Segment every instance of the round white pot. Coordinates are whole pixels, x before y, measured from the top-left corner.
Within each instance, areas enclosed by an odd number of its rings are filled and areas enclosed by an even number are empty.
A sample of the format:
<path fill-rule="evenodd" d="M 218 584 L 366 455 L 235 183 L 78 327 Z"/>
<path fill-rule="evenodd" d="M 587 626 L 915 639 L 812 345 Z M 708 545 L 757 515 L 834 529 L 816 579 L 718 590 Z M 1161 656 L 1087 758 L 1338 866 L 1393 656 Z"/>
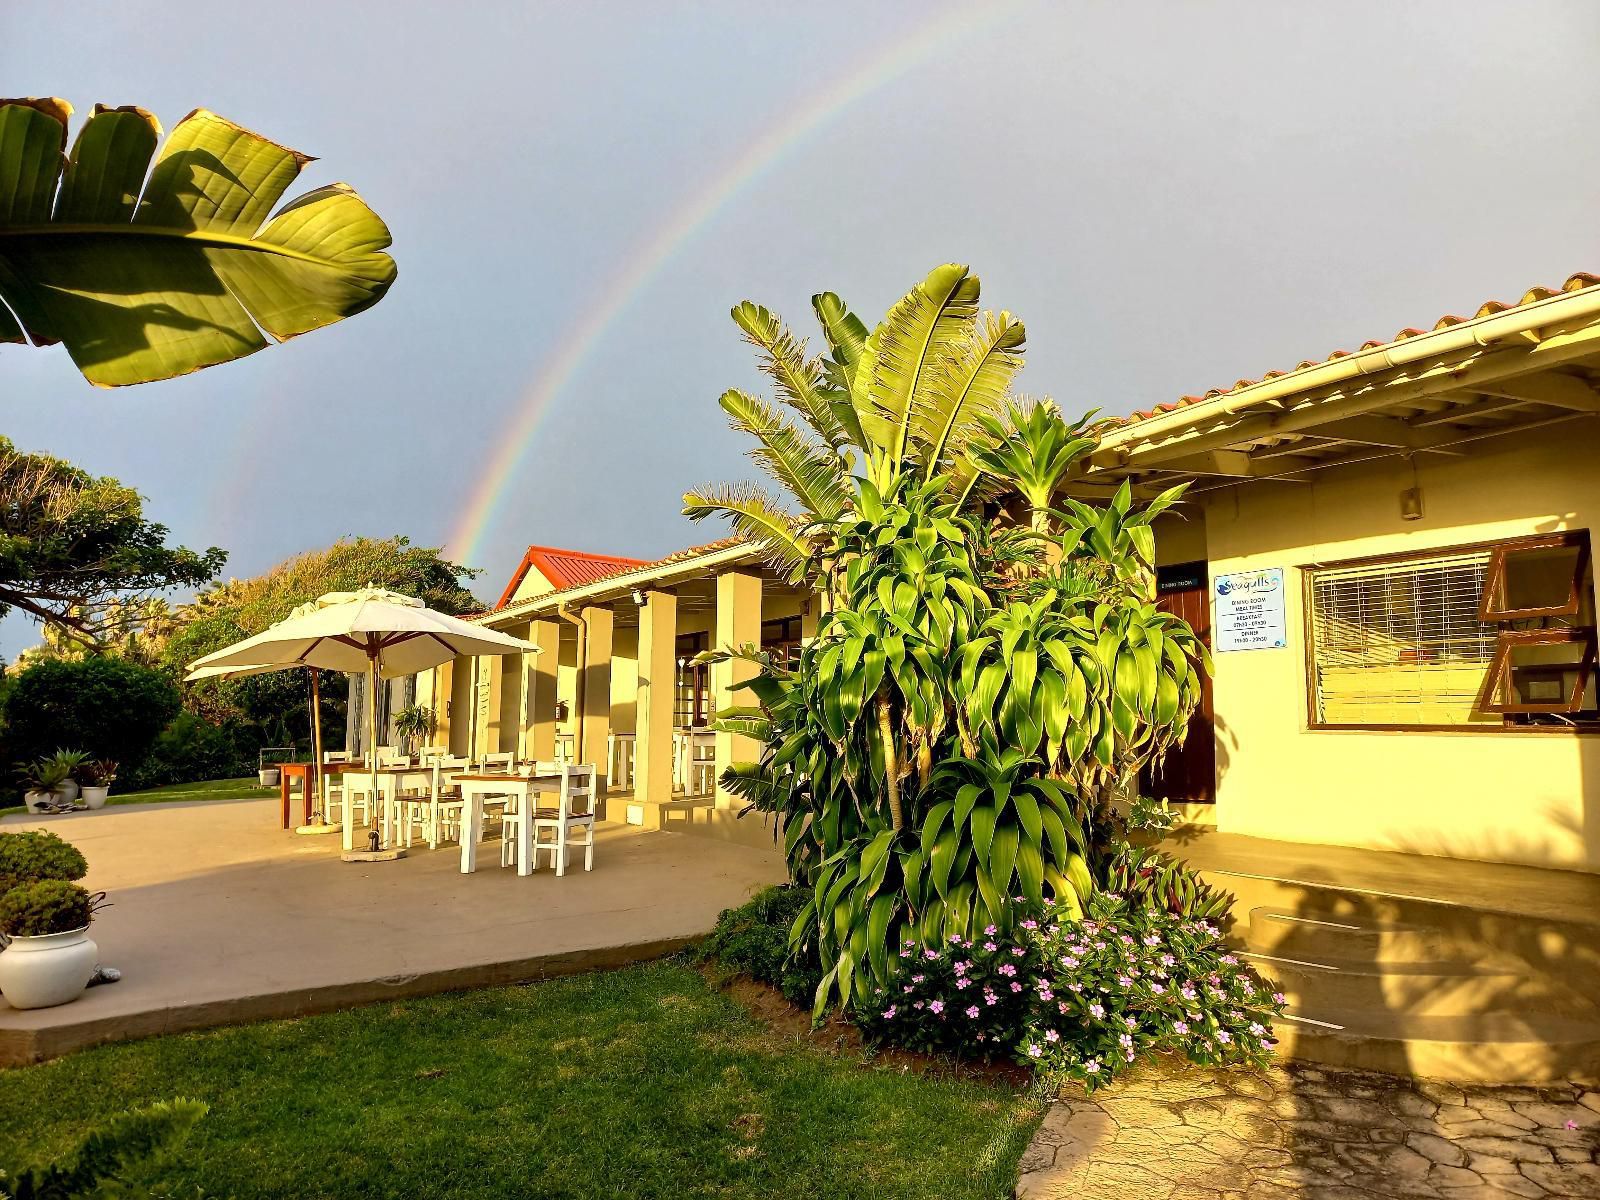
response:
<path fill-rule="evenodd" d="M 63 793 L 55 791 L 44 792 L 29 790 L 24 793 L 25 804 L 28 812 L 33 813 L 43 812 L 47 806 L 53 805 L 63 800 Z"/>
<path fill-rule="evenodd" d="M 105 807 L 109 793 L 109 786 L 90 787 L 85 785 L 81 790 L 81 797 L 89 809 L 94 810 Z"/>
<path fill-rule="evenodd" d="M 43 1008 L 67 1003 L 80 997 L 94 973 L 98 960 L 98 946 L 89 936 L 87 926 L 79 930 L 42 936 L 12 938 L 0 956 L 0 993 L 12 1007 L 20 1009 Z"/>
<path fill-rule="evenodd" d="M 60 785 L 60 789 L 61 799 L 66 802 L 73 802 L 78 798 L 80 790 L 78 783 L 75 780 L 69 779 Z"/>
<path fill-rule="evenodd" d="M 260 786 L 265 787 L 277 786 L 279 782 L 279 777 L 280 771 L 276 768 L 263 768 L 258 771 Z"/>

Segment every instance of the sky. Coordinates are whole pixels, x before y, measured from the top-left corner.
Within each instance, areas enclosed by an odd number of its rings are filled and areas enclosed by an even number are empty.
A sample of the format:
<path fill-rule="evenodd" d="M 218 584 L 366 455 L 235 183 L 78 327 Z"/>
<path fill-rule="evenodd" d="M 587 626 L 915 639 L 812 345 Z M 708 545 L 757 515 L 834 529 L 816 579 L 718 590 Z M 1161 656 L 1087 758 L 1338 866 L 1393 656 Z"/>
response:
<path fill-rule="evenodd" d="M 1117 414 L 1262 374 L 1600 267 L 1600 159 L 1592 132 L 1600 106 L 1600 6 L 1592 3 L 1042 3 L 537 3 L 276 0 L 272 6 L 125 0 L 116 4 L 0 6 L 0 76 L 8 93 L 146 106 L 168 127 L 201 106 L 316 157 L 290 195 L 337 180 L 353 185 L 392 228 L 399 280 L 379 306 L 347 322 L 182 379 L 112 391 L 90 388 L 61 351 L 0 346 L 0 434 L 136 486 L 178 543 L 229 550 L 228 576 L 245 577 L 342 536 L 403 534 L 483 570 L 474 591 L 492 602 L 529 542 L 649 558 L 722 535 L 678 515 L 686 487 L 755 476 L 714 402 L 723 389 L 765 384 L 727 311 L 745 297 L 769 305 L 816 342 L 808 298 L 833 289 L 870 323 L 937 263 L 964 262 L 982 277 L 985 303 L 1026 320 L 1029 360 L 1019 390 Z M 35 642 L 38 630 L 14 615 L 0 622 L 0 656 Z"/>

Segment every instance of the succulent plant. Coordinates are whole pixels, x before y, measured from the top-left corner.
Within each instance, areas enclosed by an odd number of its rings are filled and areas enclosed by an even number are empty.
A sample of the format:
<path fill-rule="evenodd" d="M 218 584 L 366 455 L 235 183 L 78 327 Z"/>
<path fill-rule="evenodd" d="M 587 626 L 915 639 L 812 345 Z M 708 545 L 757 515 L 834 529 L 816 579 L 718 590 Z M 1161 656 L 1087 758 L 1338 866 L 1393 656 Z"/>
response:
<path fill-rule="evenodd" d="M 89 891 L 77 884 L 61 880 L 42 880 L 12 888 L 0 897 L 0 932 L 9 937 L 31 937 L 70 932 L 86 927 L 92 919 L 96 901 Z"/>

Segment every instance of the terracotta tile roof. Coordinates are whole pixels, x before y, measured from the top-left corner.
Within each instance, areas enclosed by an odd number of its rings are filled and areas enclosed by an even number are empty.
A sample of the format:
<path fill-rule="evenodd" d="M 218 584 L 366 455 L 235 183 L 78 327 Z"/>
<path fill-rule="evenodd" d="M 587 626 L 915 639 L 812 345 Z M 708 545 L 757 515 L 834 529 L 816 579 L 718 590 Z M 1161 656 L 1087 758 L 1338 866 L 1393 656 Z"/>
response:
<path fill-rule="evenodd" d="M 637 572 L 661 568 L 746 544 L 748 540 L 740 535 L 731 535 L 714 541 L 678 550 L 656 560 L 614 559 L 612 569 L 589 579 L 574 583 L 537 597 L 530 597 L 529 601 L 544 601 L 567 592 Z M 495 613 L 507 606 L 503 597 L 502 603 L 496 606 Z M 507 592 L 514 591 L 514 585 Z"/>
<path fill-rule="evenodd" d="M 541 545 L 530 545 L 495 607 L 497 611 L 508 604 L 530 569 L 535 568 L 559 591 L 597 581 L 619 571 L 644 565 L 645 560 L 598 554 Z"/>
<path fill-rule="evenodd" d="M 1275 370 L 1267 372 L 1259 379 L 1241 379 L 1226 387 L 1211 389 L 1199 395 L 1185 395 L 1175 402 L 1162 404 L 1121 417 L 1112 418 L 1107 424 L 1114 426 L 1127 426 L 1194 404 L 1229 394 L 1259 383 L 1293 374 L 1360 352 L 1399 342 L 1431 331 L 1412 327 L 1400 330 L 1390 341 L 1369 340 L 1361 344 L 1356 351 L 1336 350 L 1321 360 L 1304 360 L 1290 370 Z M 1600 284 L 1600 276 L 1584 272 L 1572 274 L 1558 289 L 1535 286 L 1513 303 L 1490 300 L 1482 304 L 1470 318 L 1447 314 L 1434 323 L 1430 330 L 1435 331 L 1533 303 L 1564 293 L 1569 293 Z"/>

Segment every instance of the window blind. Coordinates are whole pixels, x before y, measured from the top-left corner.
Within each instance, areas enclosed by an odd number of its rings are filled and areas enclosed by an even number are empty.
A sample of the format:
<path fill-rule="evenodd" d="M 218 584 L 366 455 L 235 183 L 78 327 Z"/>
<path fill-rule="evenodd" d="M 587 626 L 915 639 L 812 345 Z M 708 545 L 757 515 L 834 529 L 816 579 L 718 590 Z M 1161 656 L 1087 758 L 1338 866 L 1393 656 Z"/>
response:
<path fill-rule="evenodd" d="M 1492 551 L 1486 549 L 1393 562 L 1318 569 L 1310 573 L 1314 707 L 1319 724 L 1403 724 L 1438 725 L 1498 722 L 1498 718 L 1473 712 L 1474 701 L 1495 651 L 1498 626 L 1481 623 L 1477 615 Z"/>

